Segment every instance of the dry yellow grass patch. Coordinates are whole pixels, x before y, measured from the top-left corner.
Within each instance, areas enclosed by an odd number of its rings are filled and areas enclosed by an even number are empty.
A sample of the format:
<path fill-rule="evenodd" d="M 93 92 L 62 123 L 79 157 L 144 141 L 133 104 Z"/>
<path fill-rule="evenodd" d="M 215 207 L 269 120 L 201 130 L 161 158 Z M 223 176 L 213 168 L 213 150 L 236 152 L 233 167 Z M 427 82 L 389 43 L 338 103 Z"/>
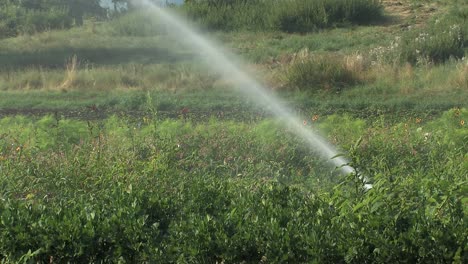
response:
<path fill-rule="evenodd" d="M 468 89 L 468 60 L 465 62 L 463 62 L 459 64 L 457 68 L 458 70 L 454 78 L 451 79 L 453 85 L 458 88 L 461 89 Z"/>
<path fill-rule="evenodd" d="M 57 87 L 58 90 L 65 91 L 69 89 L 74 83 L 76 79 L 77 73 L 78 60 L 76 55 L 73 55 L 68 61 L 66 65 L 66 72 L 65 70 L 66 75 L 64 80 L 61 85 Z"/>

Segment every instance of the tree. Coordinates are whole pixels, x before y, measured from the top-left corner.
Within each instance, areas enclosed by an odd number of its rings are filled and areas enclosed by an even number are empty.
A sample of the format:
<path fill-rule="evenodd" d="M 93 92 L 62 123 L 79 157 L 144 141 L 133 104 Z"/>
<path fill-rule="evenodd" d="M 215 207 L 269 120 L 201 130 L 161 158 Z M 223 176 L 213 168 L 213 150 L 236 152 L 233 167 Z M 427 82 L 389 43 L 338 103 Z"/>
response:
<path fill-rule="evenodd" d="M 100 0 L 18 0 L 21 6 L 27 9 L 41 10 L 62 9 L 67 9 L 70 15 L 74 21 L 76 26 L 80 26 L 83 25 L 83 18 L 85 14 L 89 14 L 99 16 L 105 15 L 104 9 L 100 6 Z"/>
<path fill-rule="evenodd" d="M 102 16 L 105 14 L 105 10 L 101 6 L 99 0 L 51 0 L 56 1 L 58 5 L 65 4 L 69 11 L 70 15 L 74 20 L 76 26 L 82 26 L 84 21 L 83 16 L 87 14 L 98 16 Z"/>
<path fill-rule="evenodd" d="M 85 15 L 92 15 L 98 17 L 105 17 L 106 11 L 100 4 L 100 0 L 0 0 L 0 38 L 5 37 L 12 37 L 22 33 L 33 33 L 51 29 L 59 29 L 72 27 L 72 25 L 79 26 L 83 25 Z"/>

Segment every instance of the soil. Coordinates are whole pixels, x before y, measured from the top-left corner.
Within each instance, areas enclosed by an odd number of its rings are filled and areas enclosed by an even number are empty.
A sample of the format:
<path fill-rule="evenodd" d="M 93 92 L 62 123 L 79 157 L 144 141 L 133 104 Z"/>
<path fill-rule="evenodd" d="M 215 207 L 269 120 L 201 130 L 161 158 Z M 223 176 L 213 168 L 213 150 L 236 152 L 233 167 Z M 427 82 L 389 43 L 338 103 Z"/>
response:
<path fill-rule="evenodd" d="M 423 26 L 433 15 L 439 11 L 441 7 L 434 3 L 415 3 L 410 0 L 383 0 L 382 3 L 384 7 L 385 12 L 390 16 L 391 23 L 387 24 L 397 26 L 402 28 L 406 28 L 411 26 L 418 27 Z"/>

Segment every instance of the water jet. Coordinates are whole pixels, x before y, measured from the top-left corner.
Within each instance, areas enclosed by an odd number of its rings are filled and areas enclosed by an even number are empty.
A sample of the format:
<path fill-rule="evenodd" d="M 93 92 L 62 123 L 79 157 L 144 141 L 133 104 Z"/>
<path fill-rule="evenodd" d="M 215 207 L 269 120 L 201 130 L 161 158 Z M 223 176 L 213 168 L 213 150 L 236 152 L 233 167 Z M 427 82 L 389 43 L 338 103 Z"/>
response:
<path fill-rule="evenodd" d="M 202 51 L 204 59 L 208 59 L 207 66 L 213 71 L 234 81 L 236 88 L 248 97 L 267 109 L 277 118 L 281 120 L 283 125 L 289 128 L 298 136 L 307 142 L 308 145 L 324 159 L 328 161 L 338 168 L 344 174 L 348 174 L 355 173 L 355 169 L 348 165 L 350 163 L 344 157 L 339 156 L 340 152 L 322 136 L 312 131 L 303 125 L 302 120 L 295 115 L 292 110 L 287 107 L 284 102 L 272 93 L 265 87 L 252 77 L 245 72 L 241 70 L 243 63 L 233 54 L 223 48 L 214 41 L 209 39 L 190 26 L 183 18 L 171 13 L 148 0 L 134 0 L 133 2 L 141 7 L 151 11 L 166 23 L 169 28 L 173 28 L 169 32 L 185 43 L 187 47 L 197 51 Z M 366 189 L 372 188 L 370 184 L 365 184 Z"/>

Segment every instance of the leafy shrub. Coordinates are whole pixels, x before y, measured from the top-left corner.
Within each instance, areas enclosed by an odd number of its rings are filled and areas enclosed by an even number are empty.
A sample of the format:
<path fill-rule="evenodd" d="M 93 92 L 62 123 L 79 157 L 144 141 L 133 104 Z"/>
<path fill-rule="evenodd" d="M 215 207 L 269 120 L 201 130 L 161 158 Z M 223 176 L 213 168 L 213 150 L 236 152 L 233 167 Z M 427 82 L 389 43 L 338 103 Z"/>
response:
<path fill-rule="evenodd" d="M 254 126 L 249 123 L 212 121 L 202 124 L 174 120 L 158 121 L 144 116 L 143 121 L 114 117 L 98 121 L 59 120 L 49 117 L 36 121 L 23 117 L 0 118 L 0 259 L 6 263 L 29 262 L 101 262 L 208 263 L 222 262 L 231 263 L 283 263 L 466 263 L 466 180 L 467 162 L 466 145 L 468 134 L 464 122 L 468 116 L 467 109 L 452 109 L 429 123 L 400 117 L 399 123 L 371 125 L 350 116 L 334 115 L 315 121 L 339 141 L 346 141 L 349 130 L 356 130 L 351 136 L 353 141 L 360 135 L 362 140 L 351 148 L 352 165 L 373 180 L 373 188 L 365 191 L 356 174 L 338 177 L 325 168 L 318 176 L 333 182 L 312 184 L 323 164 L 313 162 L 314 158 L 301 150 L 301 143 L 270 120 Z M 282 174 L 298 180 L 294 185 L 287 185 L 277 176 Z M 33 142 L 47 139 L 51 140 L 39 147 Z M 306 166 L 317 168 L 303 172 Z"/>
<path fill-rule="evenodd" d="M 332 143 L 336 144 L 341 141 L 344 147 L 348 148 L 358 141 L 361 136 L 365 133 L 365 121 L 360 119 L 353 118 L 350 116 L 345 114 L 343 115 L 338 115 L 334 114 L 326 117 L 324 122 L 319 123 L 317 127 L 326 135 L 330 138 Z"/>

